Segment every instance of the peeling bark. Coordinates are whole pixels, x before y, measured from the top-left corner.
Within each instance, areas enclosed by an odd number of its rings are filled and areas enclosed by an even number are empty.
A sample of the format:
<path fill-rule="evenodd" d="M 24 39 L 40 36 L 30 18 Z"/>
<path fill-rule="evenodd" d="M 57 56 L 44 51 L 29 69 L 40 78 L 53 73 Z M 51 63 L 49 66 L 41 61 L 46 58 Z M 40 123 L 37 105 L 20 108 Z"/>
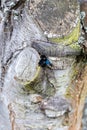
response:
<path fill-rule="evenodd" d="M 82 114 L 84 105 L 84 101 L 86 96 L 86 89 L 87 69 L 86 64 L 82 69 L 78 66 L 79 62 L 79 58 L 84 58 L 83 57 L 83 52 L 86 57 L 86 32 L 85 28 L 87 19 L 83 20 L 81 24 L 82 24 L 83 35 L 85 38 L 85 42 L 80 46 L 76 43 L 78 40 L 78 35 L 74 41 L 73 41 L 75 37 L 73 29 L 76 27 L 77 23 L 79 25 L 78 15 L 78 4 L 75 0 L 71 2 L 71 0 L 62 1 L 61 5 L 61 0 L 57 1 L 38 1 L 34 1 L 21 0 L 17 1 L 13 0 L 9 5 L 10 0 L 5 0 L 0 3 L 2 8 L 3 18 L 0 24 L 0 37 L 1 39 L 0 44 L 2 49 L 2 53 L 0 49 L 1 59 L 1 71 L 2 93 L 2 97 L 1 95 L 3 101 L 6 105 L 9 111 L 9 115 L 11 123 L 11 130 L 17 130 L 21 129 L 25 130 L 29 129 L 30 130 L 51 130 L 55 130 L 59 128 L 65 130 L 81 130 L 82 118 Z M 38 71 L 39 54 L 43 54 L 47 56 L 53 63 L 54 67 L 57 66 L 57 69 L 44 69 L 39 67 L 41 71 Z M 64 104 L 66 107 L 66 97 L 65 99 L 66 92 L 69 86 L 73 89 L 68 93 L 71 94 L 71 98 L 69 99 L 70 105 L 72 101 L 72 107 L 71 111 L 67 110 L 68 104 L 64 111 L 60 111 L 60 109 L 56 109 L 55 105 L 59 105 L 62 110 Z M 72 76 L 73 67 L 76 62 L 76 70 L 80 71 L 72 82 Z M 47 110 L 45 110 L 45 114 L 40 108 L 40 105 L 43 104 L 43 100 L 48 102 Z M 50 40 L 49 35 L 53 28 L 52 35 L 54 39 L 50 39 L 56 41 L 56 43 L 52 43 Z M 48 23 L 46 28 L 43 21 L 42 14 L 46 19 Z M 81 5 L 81 10 L 86 10 L 87 2 L 85 5 Z M 50 17 L 46 16 L 44 11 L 48 14 L 51 10 L 53 15 L 52 17 L 49 13 Z M 51 25 L 50 23 L 55 23 L 56 20 L 58 29 Z M 31 47 L 32 48 L 31 59 L 28 55 Z M 60 7 L 59 12 L 56 6 L 55 2 L 58 2 L 58 7 Z M 41 99 L 37 102 L 37 97 L 37 93 Z M 55 15 L 57 10 L 61 17 Z M 78 25 L 78 31 L 75 30 L 75 34 L 79 33 Z M 82 48 L 83 50 L 82 57 L 80 57 Z M 58 32 L 57 36 L 56 38 L 54 32 Z M 41 8 L 41 15 L 38 16 L 39 12 Z M 61 103 L 62 97 L 64 98 L 62 105 Z M 66 3 L 70 4 L 65 8 Z M 59 33 L 63 37 L 59 38 Z M 17 76 L 22 77 L 17 80 Z M 68 27 L 68 32 L 66 31 L 67 25 Z M 25 52 L 28 48 L 28 54 Z M 44 103 L 45 107 L 47 105 L 45 101 Z M 57 117 L 54 115 L 57 111 Z M 46 5 L 46 3 L 50 3 L 50 5 Z M 23 80 L 22 84 L 19 80 Z M 57 97 L 61 95 L 61 99 Z M 51 110 L 51 113 L 49 109 L 51 105 Z M 48 118 L 46 114 L 49 114 L 49 118 Z M 82 65 L 84 60 L 81 60 Z M 35 19 L 38 19 L 38 24 L 37 22 Z M 70 23 L 70 26 L 68 26 L 68 22 Z M 55 20 L 53 21 L 54 16 L 55 16 Z M 33 73 L 32 79 L 30 78 Z M 62 12 L 64 13 L 62 18 Z M 49 98 L 50 95 L 53 98 Z M 63 115 L 60 118 L 59 115 Z M 55 92 L 53 91 L 55 87 Z M 45 31 L 48 29 L 48 32 Z M 37 61 L 34 59 L 37 58 Z M 64 68 L 62 69 L 58 69 L 59 68 Z M 49 100 L 52 99 L 52 102 Z M 46 8 L 47 10 L 43 9 Z M 77 62 L 76 57 L 78 60 Z M 66 122 L 65 124 L 64 119 Z M 70 33 L 70 35 L 67 34 Z M 19 60 L 24 59 L 25 60 Z M 49 105 L 50 101 L 50 106 Z"/>

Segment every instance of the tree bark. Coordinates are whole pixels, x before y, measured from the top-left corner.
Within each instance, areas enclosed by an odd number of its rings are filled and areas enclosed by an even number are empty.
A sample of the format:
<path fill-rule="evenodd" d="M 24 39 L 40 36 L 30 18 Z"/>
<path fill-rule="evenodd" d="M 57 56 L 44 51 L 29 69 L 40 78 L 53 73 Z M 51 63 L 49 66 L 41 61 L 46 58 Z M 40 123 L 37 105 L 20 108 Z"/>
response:
<path fill-rule="evenodd" d="M 1 115 L 2 123 L 0 129 L 7 130 L 48 130 L 63 130 L 81 130 L 83 108 L 86 95 L 86 74 L 87 68 L 85 63 L 86 61 L 86 18 L 81 20 L 82 28 L 82 32 L 80 37 L 80 28 L 79 7 L 79 3 L 75 0 L 61 0 L 57 1 L 47 0 L 42 1 L 42 0 L 36 1 L 38 0 L 5 0 L 0 3 L 1 7 L 0 24 L 0 54 L 1 64 L 0 73 L 1 75 L 0 80 L 1 88 L 1 101 L 0 105 L 3 106 L 0 112 L 0 115 L 6 111 L 5 115 L 6 117 L 7 125 L 4 124 L 4 120 Z M 45 55 L 53 65 L 50 69 L 49 67 L 44 68 L 38 65 L 41 55 Z M 86 11 L 87 2 L 80 4 L 81 11 Z M 81 35 L 85 41 L 81 41 Z M 11 120 L 9 122 L 8 116 Z"/>

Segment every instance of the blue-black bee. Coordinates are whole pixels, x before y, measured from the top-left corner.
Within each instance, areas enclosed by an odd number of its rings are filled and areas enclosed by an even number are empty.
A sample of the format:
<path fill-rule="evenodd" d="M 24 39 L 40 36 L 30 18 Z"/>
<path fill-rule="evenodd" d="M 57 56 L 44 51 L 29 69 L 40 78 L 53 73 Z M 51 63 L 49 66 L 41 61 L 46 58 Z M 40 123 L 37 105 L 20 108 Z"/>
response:
<path fill-rule="evenodd" d="M 40 64 L 38 65 L 44 68 L 46 67 L 51 68 L 53 66 L 51 62 L 49 60 L 45 55 L 41 55 L 40 58 L 40 60 L 38 64 Z"/>

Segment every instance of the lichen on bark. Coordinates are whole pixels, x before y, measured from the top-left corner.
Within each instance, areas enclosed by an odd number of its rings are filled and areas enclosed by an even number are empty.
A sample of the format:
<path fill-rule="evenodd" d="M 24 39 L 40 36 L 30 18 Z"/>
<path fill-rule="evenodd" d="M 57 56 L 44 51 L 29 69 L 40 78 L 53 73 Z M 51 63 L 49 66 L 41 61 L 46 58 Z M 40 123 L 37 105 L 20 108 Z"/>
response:
<path fill-rule="evenodd" d="M 68 35 L 58 38 L 49 38 L 49 40 L 55 43 L 63 43 L 67 45 L 67 44 L 71 44 L 74 45 L 72 43 L 78 42 L 78 39 L 80 35 L 80 23 L 79 21 L 74 29 L 73 27 L 73 29 Z"/>
<path fill-rule="evenodd" d="M 21 0 L 17 1 L 11 0 L 15 2 L 10 4 L 9 5 L 10 0 L 7 0 L 4 6 L 4 14 L 5 18 L 1 25 L 5 27 L 1 31 L 1 35 L 4 30 L 2 39 L 3 44 L 2 69 L 3 83 L 2 100 L 6 105 L 7 109 L 9 110 L 12 129 L 15 130 L 21 129 L 25 130 L 29 129 L 34 130 L 56 130 L 60 129 L 67 130 L 72 128 L 76 130 L 81 124 L 81 120 L 80 120 L 82 115 L 79 115 L 80 111 L 82 114 L 83 101 L 85 97 L 86 77 L 86 67 L 84 70 L 84 63 L 85 62 L 81 61 L 82 65 L 75 59 L 80 56 L 81 50 L 80 46 L 76 43 L 78 40 L 80 28 L 79 17 L 79 5 L 77 0 L 53 0 L 55 1 L 49 0 L 32 0 L 28 1 L 24 0 L 22 5 Z M 38 67 L 38 63 L 40 58 L 39 54 L 44 54 L 51 60 L 54 67 L 53 69 L 45 68 Z M 70 97 L 66 99 L 65 95 L 69 85 L 71 89 L 69 90 Z M 55 39 L 53 42 L 57 39 L 56 43 L 51 43 L 50 41 L 46 41 L 51 39 L 49 38 Z M 68 104 L 67 99 L 70 105 L 72 104 L 72 108 L 68 110 Z M 10 8 L 10 16 L 6 9 Z M 83 67 L 83 75 L 79 72 Z M 82 75 L 79 79 L 80 74 Z M 72 112 L 75 110 L 75 113 Z M 64 124 L 64 120 L 66 121 Z"/>

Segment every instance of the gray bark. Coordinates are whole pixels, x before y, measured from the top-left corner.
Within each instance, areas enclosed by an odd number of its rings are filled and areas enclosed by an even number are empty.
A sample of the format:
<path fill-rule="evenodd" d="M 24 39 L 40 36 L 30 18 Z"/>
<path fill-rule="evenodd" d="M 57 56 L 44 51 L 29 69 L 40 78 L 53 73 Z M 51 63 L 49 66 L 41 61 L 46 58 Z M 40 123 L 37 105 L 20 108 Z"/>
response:
<path fill-rule="evenodd" d="M 10 1 L 8 0 L 1 1 L 1 18 L 0 27 L 0 51 L 1 67 L 0 71 L 1 75 L 1 100 L 6 106 L 4 110 L 0 112 L 1 118 L 0 120 L 3 120 L 2 113 L 8 109 L 8 113 L 6 114 L 7 128 L 2 121 L 1 129 L 6 130 L 6 129 L 13 130 L 51 130 L 49 129 L 56 130 L 69 130 L 69 117 L 72 111 L 71 105 L 71 101 L 64 96 L 68 88 L 71 84 L 73 72 L 73 68 L 75 64 L 76 60 L 76 56 L 79 56 L 81 52 L 81 47 L 77 44 L 78 38 L 77 41 L 73 41 L 73 37 L 70 42 L 67 40 L 67 45 L 64 41 L 56 43 L 51 43 L 50 39 L 60 38 L 65 39 L 70 39 L 70 35 L 72 37 L 73 31 L 77 25 L 79 21 L 79 8 L 78 10 L 79 5 L 76 0 L 70 1 L 71 0 L 60 1 L 54 0 L 54 2 L 51 0 L 42 1 L 42 0 L 36 1 L 38 0 L 15 0 Z M 53 68 L 49 69 L 49 68 L 42 69 L 38 64 L 41 54 L 46 55 L 53 64 Z M 8 115 L 10 119 L 9 122 Z M 49 14 L 51 11 L 51 15 Z"/>

